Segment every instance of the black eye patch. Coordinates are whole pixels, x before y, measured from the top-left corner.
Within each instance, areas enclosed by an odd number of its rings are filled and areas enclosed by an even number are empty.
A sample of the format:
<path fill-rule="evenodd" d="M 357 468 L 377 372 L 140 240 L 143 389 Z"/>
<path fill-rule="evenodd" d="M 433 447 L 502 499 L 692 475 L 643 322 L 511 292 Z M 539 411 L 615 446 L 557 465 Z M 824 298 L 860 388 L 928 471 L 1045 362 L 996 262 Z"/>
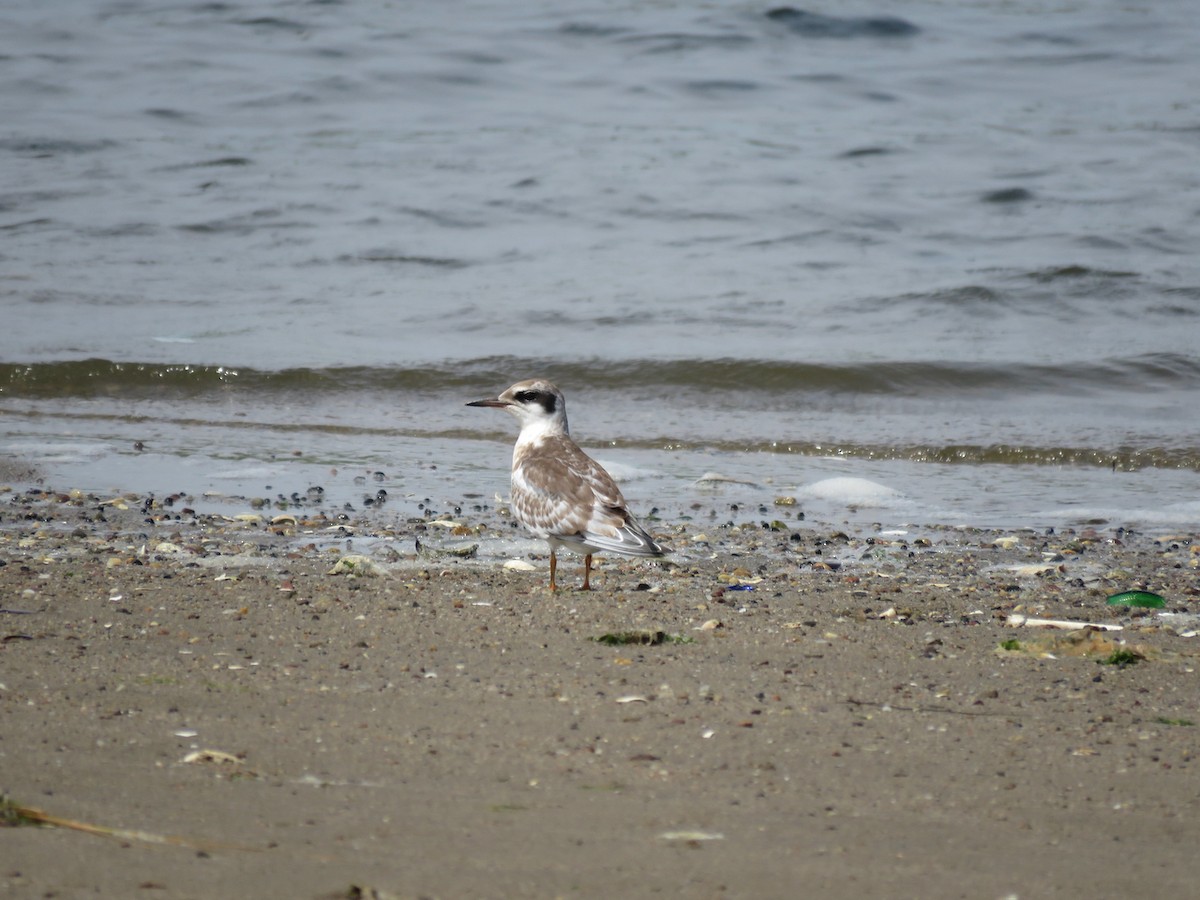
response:
<path fill-rule="evenodd" d="M 513 398 L 520 403 L 525 404 L 536 403 L 544 408 L 547 413 L 552 413 L 556 410 L 557 400 L 554 394 L 547 391 L 531 390 L 518 391 Z"/>

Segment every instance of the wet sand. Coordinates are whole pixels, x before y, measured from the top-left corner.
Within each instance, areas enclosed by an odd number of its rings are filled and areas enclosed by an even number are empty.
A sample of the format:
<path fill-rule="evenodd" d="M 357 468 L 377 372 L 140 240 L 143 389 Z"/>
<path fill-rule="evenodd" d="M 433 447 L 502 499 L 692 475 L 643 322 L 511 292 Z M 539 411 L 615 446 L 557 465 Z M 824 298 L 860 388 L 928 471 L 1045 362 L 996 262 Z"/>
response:
<path fill-rule="evenodd" d="M 1105 605 L 1106 595 L 1140 586 L 1164 595 L 1170 613 L 1195 610 L 1200 584 L 1191 535 L 1136 534 L 1109 527 L 1052 535 L 935 529 L 891 538 L 750 521 L 711 527 L 663 519 L 651 529 L 679 551 L 665 567 L 605 558 L 590 593 L 545 591 L 546 559 L 534 571 L 506 570 L 493 553 L 508 526 L 498 516 L 460 516 L 460 530 L 418 522 L 339 520 L 307 510 L 238 509 L 206 517 L 138 497 L 0 493 L 0 787 L 12 802 L 83 823 L 144 833 L 103 836 L 67 828 L 15 827 L 0 831 L 0 894 L 10 897 L 754 897 L 1074 897 L 1187 896 L 1195 891 L 1190 859 L 1200 838 L 1196 737 L 1200 716 L 1195 621 Z M 1013 614 L 1123 626 L 1123 631 L 1078 633 L 1008 625 Z M 359 562 L 331 575 L 348 539 L 378 570 Z M 607 644 L 597 639 L 633 632 L 654 643 Z M 479 542 L 482 559 L 452 555 Z M 560 572 L 578 578 L 571 558 Z"/>

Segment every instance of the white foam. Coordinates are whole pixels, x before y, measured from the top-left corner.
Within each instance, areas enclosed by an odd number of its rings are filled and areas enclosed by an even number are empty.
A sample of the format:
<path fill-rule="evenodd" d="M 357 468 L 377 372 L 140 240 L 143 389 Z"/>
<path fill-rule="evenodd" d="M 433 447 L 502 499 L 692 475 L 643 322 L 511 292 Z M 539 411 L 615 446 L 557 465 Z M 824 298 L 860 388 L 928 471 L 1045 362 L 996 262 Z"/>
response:
<path fill-rule="evenodd" d="M 843 476 L 826 479 L 801 487 L 797 494 L 804 498 L 841 504 L 850 507 L 888 507 L 904 497 L 901 492 L 880 483 L 860 478 Z"/>

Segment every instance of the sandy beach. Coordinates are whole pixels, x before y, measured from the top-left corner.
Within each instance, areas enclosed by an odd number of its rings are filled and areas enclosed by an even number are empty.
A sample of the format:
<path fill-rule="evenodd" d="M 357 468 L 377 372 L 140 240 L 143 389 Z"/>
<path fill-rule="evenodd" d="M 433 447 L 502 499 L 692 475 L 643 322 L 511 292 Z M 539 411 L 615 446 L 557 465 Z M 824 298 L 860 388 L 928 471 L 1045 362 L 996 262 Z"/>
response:
<path fill-rule="evenodd" d="M 1189 860 L 1200 838 L 1196 737 L 1200 721 L 1197 548 L 1189 534 L 1137 534 L 1105 524 L 1052 534 L 942 529 L 884 536 L 787 525 L 759 515 L 720 525 L 658 520 L 651 529 L 678 552 L 662 566 L 603 558 L 591 592 L 546 592 L 546 558 L 510 570 L 494 552 L 509 527 L 501 516 L 456 515 L 457 526 L 233 505 L 226 515 L 190 513 L 185 499 L 8 491 L 0 495 L 0 782 L 11 827 L 0 832 L 0 893 L 7 897 L 336 898 L 874 897 L 977 898 L 1187 896 L 1196 890 Z M 1164 611 L 1106 605 L 1106 596 L 1138 587 L 1164 596 Z M 1019 616 L 1121 627 L 1119 631 L 1012 626 Z M 32 827 L 29 809 L 68 821 L 58 827 Z M 578 584 L 573 557 L 559 569 L 563 584 Z"/>

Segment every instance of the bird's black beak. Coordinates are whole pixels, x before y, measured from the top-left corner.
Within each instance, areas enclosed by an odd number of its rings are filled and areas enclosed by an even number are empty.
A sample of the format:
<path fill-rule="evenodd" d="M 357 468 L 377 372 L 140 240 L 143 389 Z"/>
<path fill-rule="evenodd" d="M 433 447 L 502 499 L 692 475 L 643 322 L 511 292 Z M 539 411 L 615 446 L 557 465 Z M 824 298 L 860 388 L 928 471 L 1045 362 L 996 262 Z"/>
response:
<path fill-rule="evenodd" d="M 505 408 L 511 405 L 507 402 L 496 398 L 494 399 L 485 399 L 469 402 L 464 405 L 472 407 L 484 407 Z"/>

